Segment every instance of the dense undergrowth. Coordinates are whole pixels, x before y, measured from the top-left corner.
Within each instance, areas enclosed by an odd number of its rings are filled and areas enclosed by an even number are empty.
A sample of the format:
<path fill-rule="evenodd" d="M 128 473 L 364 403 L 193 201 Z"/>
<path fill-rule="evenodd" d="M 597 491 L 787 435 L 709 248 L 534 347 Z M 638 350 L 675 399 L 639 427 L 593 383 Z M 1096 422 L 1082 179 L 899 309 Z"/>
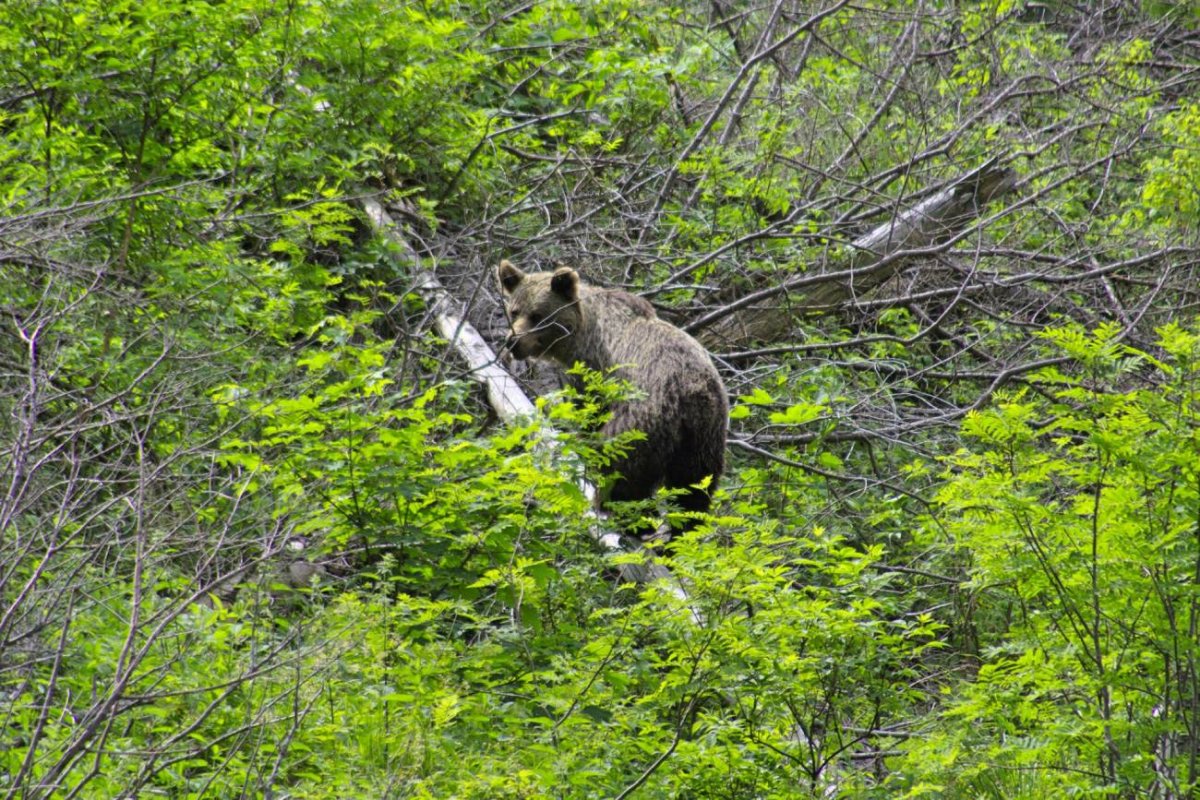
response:
<path fill-rule="evenodd" d="M 0 27 L 0 786 L 3 797 L 481 797 L 895 798 L 1190 797 L 1200 783 L 1200 337 L 1193 319 L 1200 171 L 1194 59 L 1179 38 L 1198 18 L 1191 4 L 1107 4 L 1091 17 L 1059 3 L 671 5 L 626 2 L 470 3 L 13 0 Z M 354 199 L 377 194 L 396 210 L 417 254 L 487 321 L 487 265 L 514 252 L 531 262 L 581 261 L 596 279 L 642 291 L 678 321 L 829 260 L 897 203 L 1000 153 L 1021 168 L 1021 192 L 985 210 L 972 232 L 919 259 L 873 295 L 797 318 L 787 340 L 713 347 L 735 401 L 732 461 L 712 521 L 655 554 L 687 592 L 620 583 L 614 557 L 597 547 L 578 476 L 610 446 L 589 434 L 598 409 L 587 397 L 551 397 L 540 419 L 500 426 L 450 349 L 432 333 L 414 262 L 371 232 Z"/>

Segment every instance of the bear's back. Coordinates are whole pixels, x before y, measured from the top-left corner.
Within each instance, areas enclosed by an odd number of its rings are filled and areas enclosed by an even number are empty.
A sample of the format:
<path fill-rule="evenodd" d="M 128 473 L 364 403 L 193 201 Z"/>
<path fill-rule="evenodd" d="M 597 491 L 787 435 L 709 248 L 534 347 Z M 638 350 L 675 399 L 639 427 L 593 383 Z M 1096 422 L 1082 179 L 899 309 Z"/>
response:
<path fill-rule="evenodd" d="M 670 323 L 658 318 L 649 302 L 642 298 L 617 290 L 587 287 L 581 296 L 585 330 L 576 333 L 577 342 L 585 352 L 579 353 L 579 359 L 594 369 L 604 370 L 617 367 L 618 373 L 648 395 L 649 404 L 663 408 L 687 404 L 687 397 L 695 395 L 712 398 L 715 405 L 724 406 L 726 402 L 723 384 L 707 351 L 690 335 Z"/>

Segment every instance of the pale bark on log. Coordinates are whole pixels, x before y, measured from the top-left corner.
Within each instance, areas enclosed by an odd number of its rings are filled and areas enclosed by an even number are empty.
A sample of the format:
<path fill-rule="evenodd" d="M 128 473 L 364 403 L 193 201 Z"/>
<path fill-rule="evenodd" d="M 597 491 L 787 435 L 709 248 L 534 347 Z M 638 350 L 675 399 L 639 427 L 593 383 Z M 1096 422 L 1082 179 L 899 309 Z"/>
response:
<path fill-rule="evenodd" d="M 373 229 L 401 249 L 403 256 L 417 277 L 415 288 L 424 298 L 432 311 L 436 330 L 463 359 L 472 377 L 484 386 L 490 404 L 502 422 L 513 423 L 532 416 L 536 410 L 515 379 L 499 363 L 495 353 L 473 326 L 457 311 L 457 304 L 432 272 L 421 268 L 419 258 L 388 213 L 378 201 L 367 197 L 360 203 Z M 688 595 L 671 572 L 648 553 L 644 563 L 622 563 L 617 566 L 621 580 L 642 584 L 660 581 L 669 593 L 686 603 Z M 642 543 L 635 538 L 603 529 L 601 518 L 596 517 L 591 528 L 592 535 L 603 548 L 614 553 L 644 551 Z M 595 488 L 589 483 L 581 480 L 581 488 L 590 501 L 595 497 Z M 552 434 L 545 440 L 550 448 L 557 447 Z M 695 621 L 700 622 L 699 614 L 689 606 L 689 612 Z"/>
<path fill-rule="evenodd" d="M 873 290 L 900 272 L 913 256 L 928 255 L 920 251 L 952 242 L 989 202 L 1011 191 L 1016 183 L 1016 173 L 993 159 L 926 199 L 850 243 L 845 266 L 827 265 L 794 276 L 782 282 L 750 293 L 688 323 L 684 328 L 711 349 L 725 349 L 754 342 L 770 342 L 787 336 L 797 316 L 844 303 Z"/>

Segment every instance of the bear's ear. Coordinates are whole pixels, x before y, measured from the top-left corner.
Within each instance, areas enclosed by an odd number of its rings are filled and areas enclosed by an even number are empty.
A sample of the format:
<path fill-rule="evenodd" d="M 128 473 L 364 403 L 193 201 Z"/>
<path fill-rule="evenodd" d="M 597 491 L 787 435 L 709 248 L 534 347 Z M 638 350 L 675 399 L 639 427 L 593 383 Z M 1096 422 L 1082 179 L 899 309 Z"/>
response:
<path fill-rule="evenodd" d="M 502 290 L 506 294 L 511 294 L 522 281 L 526 274 L 506 259 L 501 261 L 497 268 L 496 272 L 498 281 Z"/>
<path fill-rule="evenodd" d="M 558 267 L 551 277 L 551 290 L 568 301 L 573 302 L 578 299 L 578 285 L 579 281 L 578 274 L 572 269 L 568 267 Z"/>

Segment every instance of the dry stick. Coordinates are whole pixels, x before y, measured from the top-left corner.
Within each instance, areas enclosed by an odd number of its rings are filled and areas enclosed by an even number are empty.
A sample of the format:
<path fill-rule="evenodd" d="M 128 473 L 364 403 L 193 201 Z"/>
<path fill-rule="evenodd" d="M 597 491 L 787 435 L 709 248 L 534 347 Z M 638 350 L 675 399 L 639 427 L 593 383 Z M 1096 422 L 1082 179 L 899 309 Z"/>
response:
<path fill-rule="evenodd" d="M 508 423 L 535 415 L 535 408 L 512 376 L 498 364 L 497 357 L 473 326 L 456 312 L 454 300 L 431 271 L 420 269 L 420 260 L 397 226 L 379 202 L 369 197 L 360 201 L 374 231 L 399 247 L 417 275 L 416 290 L 426 299 L 434 315 L 435 327 L 467 364 L 470 374 L 485 387 L 490 405 L 504 422 Z M 680 583 L 666 567 L 652 560 L 642 563 L 620 563 L 617 568 L 622 580 L 640 584 L 660 581 L 670 594 L 686 603 L 689 598 Z M 642 543 L 632 537 L 603 529 L 598 524 L 591 527 L 591 535 L 609 552 L 623 553 L 644 551 Z M 595 488 L 582 479 L 579 484 L 589 500 L 595 498 Z M 695 622 L 703 623 L 699 612 L 689 606 L 689 612 Z M 558 446 L 551 435 L 546 446 L 552 450 Z"/>

